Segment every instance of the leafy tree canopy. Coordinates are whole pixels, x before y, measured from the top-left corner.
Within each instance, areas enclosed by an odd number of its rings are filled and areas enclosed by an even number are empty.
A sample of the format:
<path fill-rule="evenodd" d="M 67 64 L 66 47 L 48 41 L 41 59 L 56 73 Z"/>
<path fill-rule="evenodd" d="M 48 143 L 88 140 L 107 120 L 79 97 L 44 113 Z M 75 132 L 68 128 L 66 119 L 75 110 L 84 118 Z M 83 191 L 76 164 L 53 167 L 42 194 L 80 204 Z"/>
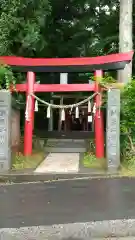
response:
<path fill-rule="evenodd" d="M 0 0 L 0 55 L 13 55 L 30 56 L 34 56 L 35 51 L 39 52 L 46 46 L 46 42 L 42 33 L 42 28 L 44 28 L 47 16 L 50 14 L 51 8 L 49 4 L 48 0 L 11 0 L 13 1 L 7 0 Z"/>
<path fill-rule="evenodd" d="M 86 55 L 96 55 L 103 54 L 103 52 L 109 52 L 117 50 L 118 34 L 118 15 L 119 1 L 115 0 L 111 1 L 105 0 L 63 0 L 56 1 L 52 0 L 18 0 L 0 0 L 0 55 L 17 55 L 33 57 L 62 57 Z"/>

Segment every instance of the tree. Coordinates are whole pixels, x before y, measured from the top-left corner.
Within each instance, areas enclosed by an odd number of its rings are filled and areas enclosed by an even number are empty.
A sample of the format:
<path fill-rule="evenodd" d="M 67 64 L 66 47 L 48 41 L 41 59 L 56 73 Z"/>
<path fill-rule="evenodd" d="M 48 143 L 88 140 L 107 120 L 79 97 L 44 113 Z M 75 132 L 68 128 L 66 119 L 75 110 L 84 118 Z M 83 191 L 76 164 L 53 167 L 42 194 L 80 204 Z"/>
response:
<path fill-rule="evenodd" d="M 84 56 L 93 56 L 102 55 L 115 52 L 118 52 L 118 34 L 119 30 L 118 26 L 119 6 L 119 0 L 70 0 L 66 1 L 42 0 L 37 1 L 35 0 L 12 0 L 14 1 L 6 0 L 0 0 L 0 55 L 18 55 L 28 57 L 61 57 Z"/>
<path fill-rule="evenodd" d="M 118 0 L 95 0 L 70 0 L 66 1 L 42 0 L 37 1 L 35 0 L 15 0 L 11 1 L 7 0 L 0 0 L 0 55 L 18 55 L 30 57 L 66 57 L 79 56 L 83 55 L 88 56 L 100 55 L 104 53 L 112 52 L 117 50 L 118 29 L 114 23 L 117 22 L 118 14 Z"/>
<path fill-rule="evenodd" d="M 119 29 L 119 51 L 122 52 L 127 52 L 132 50 L 133 48 L 132 31 L 132 22 L 133 4 L 133 0 L 120 0 L 120 12 Z M 119 71 L 118 76 L 119 81 L 121 82 L 128 83 L 132 78 L 132 61 L 131 63 L 126 65 L 125 69 L 121 71 Z"/>
<path fill-rule="evenodd" d="M 36 51 L 41 51 L 46 44 L 46 42 L 43 35 L 41 34 L 47 17 L 50 12 L 50 6 L 48 0 L 20 0 L 0 0 L 0 55 L 14 55 L 29 56 L 34 57 Z"/>
<path fill-rule="evenodd" d="M 121 136 L 121 151 L 122 159 L 128 167 L 132 167 L 135 166 L 135 125 L 134 121 L 135 115 L 135 79 L 133 78 L 131 82 L 130 82 L 125 86 L 124 90 L 121 94 L 122 101 L 121 102 L 121 132 L 123 133 Z"/>
<path fill-rule="evenodd" d="M 118 50 L 118 26 L 113 22 L 118 22 L 119 1 L 117 0 L 108 1 L 104 0 L 95 0 L 97 1 L 89 0 L 77 0 L 61 1 L 57 2 L 53 1 L 50 1 L 51 7 L 51 14 L 48 16 L 45 28 L 45 34 L 47 37 L 47 41 L 49 45 L 49 49 L 46 49 L 49 56 L 57 56 L 61 57 L 76 56 L 92 56 L 101 55 L 105 53 L 110 53 Z"/>

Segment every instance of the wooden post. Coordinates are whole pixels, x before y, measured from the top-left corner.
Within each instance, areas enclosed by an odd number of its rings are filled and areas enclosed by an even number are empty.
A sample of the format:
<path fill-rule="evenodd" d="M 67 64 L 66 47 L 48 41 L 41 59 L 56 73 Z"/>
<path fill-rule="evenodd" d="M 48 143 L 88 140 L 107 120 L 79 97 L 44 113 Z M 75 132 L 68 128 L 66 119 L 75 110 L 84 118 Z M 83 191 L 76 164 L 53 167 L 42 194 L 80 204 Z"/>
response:
<path fill-rule="evenodd" d="M 68 73 L 60 73 L 60 82 L 61 86 L 63 84 L 68 84 Z M 59 112 L 59 119 L 60 117 L 59 122 L 59 128 L 60 130 L 58 131 L 61 131 L 62 124 L 61 117 L 61 109 Z M 66 131 L 66 119 L 65 119 L 64 124 L 64 131 Z M 60 104 L 61 106 L 63 103 L 63 97 L 61 97 Z M 65 118 L 66 118 L 66 110 L 65 112 Z"/>
<path fill-rule="evenodd" d="M 95 124 L 93 116 L 92 117 L 92 132 L 94 132 L 95 125 L 93 124 Z M 93 104 L 93 99 L 91 100 L 92 102 L 92 106 Z"/>
<path fill-rule="evenodd" d="M 53 131 L 53 109 L 51 107 L 50 117 L 48 121 L 48 131 Z M 54 100 L 51 100 L 50 103 L 53 104 L 54 102 Z"/>
<path fill-rule="evenodd" d="M 61 108 L 59 111 L 59 117 L 58 130 L 61 131 L 62 124 L 61 117 Z M 60 105 L 63 105 L 63 97 L 61 97 L 60 100 Z"/>

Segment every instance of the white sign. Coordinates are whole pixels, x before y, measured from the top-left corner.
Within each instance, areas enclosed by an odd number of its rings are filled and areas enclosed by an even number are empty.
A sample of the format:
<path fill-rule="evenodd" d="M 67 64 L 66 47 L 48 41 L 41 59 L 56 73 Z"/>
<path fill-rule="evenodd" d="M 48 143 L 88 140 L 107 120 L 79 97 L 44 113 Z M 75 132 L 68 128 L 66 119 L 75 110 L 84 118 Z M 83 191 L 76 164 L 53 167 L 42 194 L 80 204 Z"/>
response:
<path fill-rule="evenodd" d="M 88 118 L 88 122 L 92 122 L 92 115 L 89 115 Z"/>
<path fill-rule="evenodd" d="M 60 73 L 60 84 L 67 84 L 68 82 L 68 73 Z"/>

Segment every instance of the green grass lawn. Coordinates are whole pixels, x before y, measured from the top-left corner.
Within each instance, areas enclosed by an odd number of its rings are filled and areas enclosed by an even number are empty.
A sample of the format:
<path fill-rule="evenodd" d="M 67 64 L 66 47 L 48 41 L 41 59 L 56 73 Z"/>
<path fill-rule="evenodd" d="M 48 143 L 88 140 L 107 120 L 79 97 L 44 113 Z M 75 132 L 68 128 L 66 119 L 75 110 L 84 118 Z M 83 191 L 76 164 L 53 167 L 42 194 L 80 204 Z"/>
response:
<path fill-rule="evenodd" d="M 38 137 L 33 140 L 34 145 L 33 146 L 33 152 L 31 156 L 27 157 L 23 155 L 23 150 L 24 146 L 23 137 L 21 139 L 21 143 L 17 152 L 12 151 L 12 169 L 15 170 L 30 169 L 34 169 L 43 161 L 45 157 L 45 153 L 44 149 L 40 146 Z"/>
<path fill-rule="evenodd" d="M 130 165 L 130 167 L 123 163 L 123 165 L 122 163 L 119 171 L 120 175 L 125 176 L 127 176 L 131 177 L 135 176 L 135 167 L 133 166 L 131 167 Z"/>
<path fill-rule="evenodd" d="M 84 156 L 83 160 L 82 158 L 82 165 L 85 167 L 90 169 L 105 170 L 107 169 L 107 164 L 106 159 L 96 159 L 95 155 L 93 154 L 95 153 L 86 153 Z M 121 163 L 120 169 L 118 171 L 120 177 L 124 176 L 131 177 L 135 177 L 135 165 L 128 166 L 127 164 L 123 163 Z"/>
<path fill-rule="evenodd" d="M 87 168 L 95 169 L 104 170 L 106 169 L 106 159 L 102 158 L 104 159 L 97 159 L 94 154 L 90 152 L 91 153 L 87 153 L 85 154 L 83 159 L 82 160 L 82 165 Z"/>
<path fill-rule="evenodd" d="M 31 156 L 27 157 L 23 156 L 24 155 L 20 152 L 16 153 L 12 153 L 12 169 L 14 170 L 31 169 L 35 169 L 43 160 L 45 156 L 45 153 L 41 151 L 37 151 L 35 150 Z"/>

